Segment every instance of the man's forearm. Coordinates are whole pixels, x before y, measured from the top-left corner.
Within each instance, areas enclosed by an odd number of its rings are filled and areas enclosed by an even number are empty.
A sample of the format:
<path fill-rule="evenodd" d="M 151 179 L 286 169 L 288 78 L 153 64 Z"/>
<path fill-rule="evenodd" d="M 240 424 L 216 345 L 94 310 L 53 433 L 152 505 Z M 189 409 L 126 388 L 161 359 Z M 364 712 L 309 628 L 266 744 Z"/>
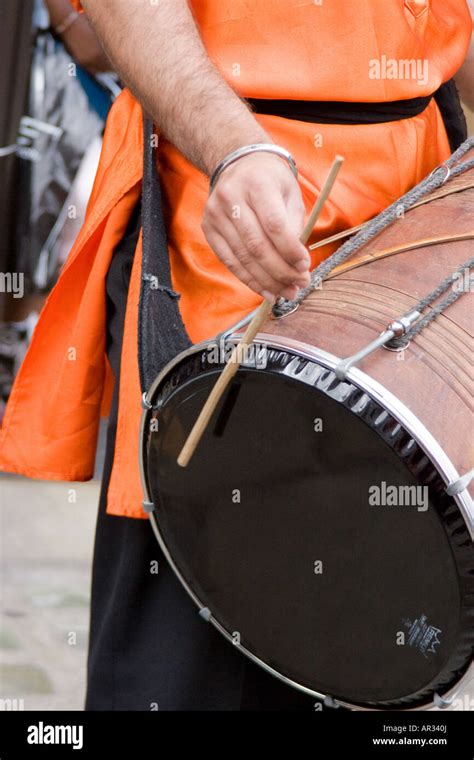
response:
<path fill-rule="evenodd" d="M 142 0 L 83 0 L 83 4 L 116 70 L 148 112 L 161 132 L 198 168 L 209 175 L 226 154 L 240 146 L 255 142 L 268 141 L 268 137 L 245 104 L 228 85 L 208 57 L 186 0 L 161 0 L 156 4 Z"/>
<path fill-rule="evenodd" d="M 469 108 L 474 110 L 474 34 L 471 38 L 471 43 L 465 60 L 462 66 L 455 76 L 455 80 L 460 95 L 463 101 Z M 474 22 L 474 0 L 467 0 L 473 20 Z"/>
<path fill-rule="evenodd" d="M 209 175 L 229 152 L 248 144 L 270 140 L 246 105 L 231 88 L 209 59 L 186 0 L 81 0 L 116 70 L 151 116 L 159 129 L 194 165 Z M 300 287 L 308 286 L 310 257 L 299 239 L 302 230 L 305 210 L 300 188 L 288 165 L 277 156 L 255 153 L 238 161 L 224 171 L 206 202 L 201 224 L 207 242 L 226 267 L 248 287 L 270 300 L 279 294 L 292 300 Z M 241 212 L 237 215 L 232 212 L 236 205 Z"/>

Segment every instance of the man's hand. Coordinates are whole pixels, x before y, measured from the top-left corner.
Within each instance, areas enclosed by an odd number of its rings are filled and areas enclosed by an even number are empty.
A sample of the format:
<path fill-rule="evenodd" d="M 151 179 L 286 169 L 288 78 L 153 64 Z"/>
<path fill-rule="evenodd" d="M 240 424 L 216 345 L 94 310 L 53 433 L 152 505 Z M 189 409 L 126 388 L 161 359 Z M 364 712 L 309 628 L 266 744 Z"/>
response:
<path fill-rule="evenodd" d="M 245 103 L 232 89 L 208 57 L 187 0 L 154 3 L 125 0 L 81 0 L 116 70 L 151 116 L 160 131 L 194 165 L 209 176 L 228 153 L 250 144 L 272 141 Z M 224 171 L 207 205 L 204 222 L 204 229 L 210 245 L 223 262 L 247 285 L 260 293 L 294 295 L 298 286 L 308 283 L 309 256 L 297 239 L 303 228 L 303 209 L 299 187 L 284 161 L 275 156 L 261 154 L 244 158 Z"/>
<path fill-rule="evenodd" d="M 209 244 L 227 267 L 250 288 L 270 300 L 279 295 L 291 299 L 295 297 L 300 287 L 305 287 L 309 282 L 309 255 L 299 238 L 304 222 L 304 207 L 299 187 L 291 171 L 282 159 L 270 154 L 258 153 L 241 159 L 224 171 L 208 201 L 202 227 Z"/>

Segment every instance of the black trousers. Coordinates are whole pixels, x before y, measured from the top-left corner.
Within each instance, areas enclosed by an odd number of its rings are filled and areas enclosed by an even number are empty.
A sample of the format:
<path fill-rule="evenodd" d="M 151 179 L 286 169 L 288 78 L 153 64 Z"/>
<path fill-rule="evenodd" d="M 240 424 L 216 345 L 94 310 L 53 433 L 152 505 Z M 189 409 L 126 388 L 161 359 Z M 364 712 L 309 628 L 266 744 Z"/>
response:
<path fill-rule="evenodd" d="M 140 211 L 137 207 L 121 243 L 115 251 L 107 279 L 107 352 L 116 380 L 107 434 L 107 442 L 94 552 L 86 709 L 143 711 L 156 710 L 197 710 L 206 711 L 229 710 L 314 710 L 314 700 L 279 682 L 242 655 L 213 628 L 199 617 L 197 609 L 173 573 L 159 547 L 148 521 L 106 514 L 106 497 L 113 460 L 116 430 L 121 348 L 126 301 L 134 253 L 139 229 Z M 153 572 L 157 561 L 159 573 Z"/>

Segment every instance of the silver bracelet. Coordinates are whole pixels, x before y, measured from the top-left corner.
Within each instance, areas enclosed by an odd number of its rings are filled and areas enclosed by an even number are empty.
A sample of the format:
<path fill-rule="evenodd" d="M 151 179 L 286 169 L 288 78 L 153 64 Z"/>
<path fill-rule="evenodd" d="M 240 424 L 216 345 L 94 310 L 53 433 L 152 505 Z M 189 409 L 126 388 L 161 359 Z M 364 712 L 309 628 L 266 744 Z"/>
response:
<path fill-rule="evenodd" d="M 217 182 L 221 175 L 228 167 L 242 158 L 253 153 L 262 152 L 272 153 L 286 160 L 296 179 L 298 176 L 298 170 L 294 159 L 290 152 L 280 146 L 269 143 L 258 143 L 245 146 L 234 151 L 227 155 L 218 165 L 212 174 L 210 180 L 210 192 L 212 192 Z"/>
<path fill-rule="evenodd" d="M 79 18 L 81 14 L 74 10 L 72 10 L 63 21 L 63 22 L 54 28 L 55 34 L 61 35 Z"/>

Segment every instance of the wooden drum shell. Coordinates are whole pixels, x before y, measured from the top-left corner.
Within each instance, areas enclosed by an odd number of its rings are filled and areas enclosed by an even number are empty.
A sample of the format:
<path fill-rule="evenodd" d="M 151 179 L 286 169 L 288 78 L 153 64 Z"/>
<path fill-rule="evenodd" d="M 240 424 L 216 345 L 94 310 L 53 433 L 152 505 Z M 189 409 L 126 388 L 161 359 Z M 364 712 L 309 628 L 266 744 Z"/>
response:
<path fill-rule="evenodd" d="M 261 333 L 315 346 L 342 358 L 352 355 L 379 335 L 390 322 L 413 309 L 420 300 L 474 254 L 474 186 L 441 198 L 408 212 L 339 269 L 305 300 L 296 311 L 283 318 L 268 320 Z M 415 337 L 404 351 L 395 352 L 381 347 L 356 366 L 382 385 L 405 404 L 434 437 L 461 475 L 474 466 L 473 381 L 474 316 L 471 292 L 466 292 L 453 304 Z M 474 169 L 457 179 L 460 186 L 474 184 Z M 449 242 L 433 242 L 451 237 L 465 238 Z M 466 280 L 458 280 L 454 287 L 466 287 Z M 470 493 L 474 497 L 474 486 L 471 482 Z"/>

